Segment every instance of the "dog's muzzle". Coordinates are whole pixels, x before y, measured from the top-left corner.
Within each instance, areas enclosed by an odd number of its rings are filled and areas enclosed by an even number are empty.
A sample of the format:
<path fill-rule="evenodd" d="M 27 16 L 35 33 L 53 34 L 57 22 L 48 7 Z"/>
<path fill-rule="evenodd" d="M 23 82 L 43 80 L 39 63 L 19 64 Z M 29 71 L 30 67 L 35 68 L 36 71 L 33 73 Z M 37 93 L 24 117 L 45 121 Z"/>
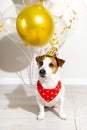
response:
<path fill-rule="evenodd" d="M 44 78 L 46 73 L 45 69 L 41 69 L 39 72 L 39 75 Z"/>

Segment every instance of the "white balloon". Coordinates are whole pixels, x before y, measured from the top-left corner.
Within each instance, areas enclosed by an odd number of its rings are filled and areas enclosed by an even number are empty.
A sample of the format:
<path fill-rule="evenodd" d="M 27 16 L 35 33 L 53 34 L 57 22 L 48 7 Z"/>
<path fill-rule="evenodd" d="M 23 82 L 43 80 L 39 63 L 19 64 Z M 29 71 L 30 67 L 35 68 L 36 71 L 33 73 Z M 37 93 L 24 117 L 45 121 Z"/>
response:
<path fill-rule="evenodd" d="M 53 35 L 50 41 L 51 44 L 54 45 L 58 45 L 58 48 L 62 47 L 62 46 L 64 43 L 67 37 L 67 26 L 65 22 L 63 22 L 65 21 L 61 19 L 57 16 L 53 16 L 54 18 L 55 26 L 55 30 Z"/>
<path fill-rule="evenodd" d="M 50 12 L 51 13 L 54 15 L 58 16 L 59 17 L 64 20 L 67 26 L 68 34 L 68 36 L 72 36 L 72 35 L 75 30 L 77 26 L 78 15 L 76 6 L 75 5 L 74 7 L 75 2 L 73 2 L 74 4 L 70 4 L 70 2 L 73 3 L 69 0 L 46 0 L 46 7 Z"/>
<path fill-rule="evenodd" d="M 22 5 L 13 5 L 9 7 L 3 12 L 3 14 L 1 16 L 1 22 L 3 26 L 4 31 L 9 38 L 15 42 L 23 44 L 23 42 L 19 36 L 16 29 L 16 20 L 18 13 L 22 10 L 24 6 Z"/>
<path fill-rule="evenodd" d="M 25 6 L 33 4 L 42 4 L 44 3 L 39 0 L 23 0 L 23 3 Z M 44 1 L 45 0 L 43 0 L 43 1 Z"/>

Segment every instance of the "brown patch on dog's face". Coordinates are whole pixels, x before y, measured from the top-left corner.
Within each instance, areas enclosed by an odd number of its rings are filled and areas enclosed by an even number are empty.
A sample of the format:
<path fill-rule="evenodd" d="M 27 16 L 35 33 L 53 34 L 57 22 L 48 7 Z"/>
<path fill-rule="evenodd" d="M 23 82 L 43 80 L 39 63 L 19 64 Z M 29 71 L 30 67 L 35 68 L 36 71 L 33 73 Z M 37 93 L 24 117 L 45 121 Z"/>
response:
<path fill-rule="evenodd" d="M 49 64 L 49 66 L 52 70 L 53 73 L 56 73 L 58 69 L 58 66 L 57 61 L 55 57 L 49 57 L 51 61 Z"/>
<path fill-rule="evenodd" d="M 36 59 L 37 63 L 39 66 L 40 68 L 43 64 L 43 61 L 46 57 L 46 55 L 42 55 L 44 56 L 37 56 Z"/>
<path fill-rule="evenodd" d="M 63 65 L 65 61 L 56 57 L 50 57 L 51 61 L 52 61 L 49 65 L 50 68 L 51 66 L 53 73 L 56 73 L 58 69 L 58 67 L 62 67 L 62 65 Z"/>

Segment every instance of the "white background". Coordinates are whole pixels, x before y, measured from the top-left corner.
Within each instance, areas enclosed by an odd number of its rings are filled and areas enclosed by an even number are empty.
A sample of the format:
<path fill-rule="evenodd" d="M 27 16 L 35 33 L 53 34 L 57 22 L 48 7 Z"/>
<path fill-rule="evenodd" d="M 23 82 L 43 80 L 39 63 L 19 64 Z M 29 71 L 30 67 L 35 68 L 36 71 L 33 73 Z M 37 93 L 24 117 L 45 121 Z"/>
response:
<path fill-rule="evenodd" d="M 61 78 L 64 80 L 65 84 L 85 84 L 87 85 L 87 47 L 87 3 L 83 2 L 83 0 L 70 0 L 70 4 L 74 6 L 76 8 L 78 16 L 78 19 L 76 23 L 75 27 L 67 37 L 66 41 L 62 48 L 61 48 L 59 56 L 64 59 L 66 60 L 66 62 L 60 72 L 61 74 Z M 2 32 L 0 32 L 0 70 L 0 82 L 1 84 L 10 83 L 8 84 L 13 83 L 14 84 L 21 82 L 16 74 L 16 69 L 18 69 L 20 68 L 24 70 L 24 69 L 28 64 L 27 60 L 26 59 L 23 55 L 15 46 L 16 45 L 12 45 L 11 41 L 7 38 L 4 38 L 4 33 Z M 14 3 L 10 0 L 0 0 L 0 12 L 2 13 L 8 6 L 13 4 Z M 27 78 L 26 71 L 23 71 L 23 75 L 26 79 L 26 76 Z M 13 0 L 15 1 L 16 4 L 17 2 L 17 0 Z M 23 48 L 27 51 L 26 47 Z M 17 59 L 18 61 L 15 60 L 15 56 Z M 26 61 L 26 64 L 23 63 L 25 63 Z M 12 69 L 11 67 L 12 65 Z M 22 65 L 23 64 L 23 67 Z M 16 65 L 16 68 L 15 67 Z"/>

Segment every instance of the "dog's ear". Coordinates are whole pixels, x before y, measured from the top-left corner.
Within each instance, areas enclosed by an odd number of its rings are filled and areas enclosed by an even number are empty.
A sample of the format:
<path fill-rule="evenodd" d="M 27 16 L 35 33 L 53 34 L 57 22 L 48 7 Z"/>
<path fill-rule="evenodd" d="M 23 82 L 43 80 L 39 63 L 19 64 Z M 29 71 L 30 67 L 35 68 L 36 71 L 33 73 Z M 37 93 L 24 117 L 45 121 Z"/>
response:
<path fill-rule="evenodd" d="M 37 63 L 39 59 L 39 56 L 38 56 L 35 58 L 36 60 Z"/>
<path fill-rule="evenodd" d="M 42 60 L 47 56 L 43 55 L 41 56 L 37 56 L 36 58 L 37 63 L 38 62 Z"/>
<path fill-rule="evenodd" d="M 58 66 L 62 67 L 65 62 L 65 60 L 58 58 L 56 59 L 57 61 Z"/>

